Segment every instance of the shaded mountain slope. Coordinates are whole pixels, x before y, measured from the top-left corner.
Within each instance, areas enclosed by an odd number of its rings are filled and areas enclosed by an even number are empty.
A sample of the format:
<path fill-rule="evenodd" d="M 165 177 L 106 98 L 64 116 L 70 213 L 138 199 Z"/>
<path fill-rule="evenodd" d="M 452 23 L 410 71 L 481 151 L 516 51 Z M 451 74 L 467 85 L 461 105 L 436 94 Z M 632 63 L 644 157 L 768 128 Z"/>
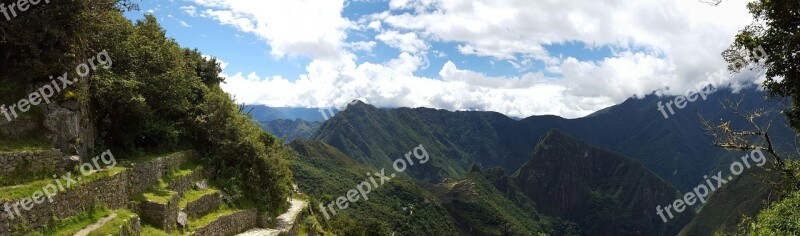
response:
<path fill-rule="evenodd" d="M 369 195 L 369 200 L 355 203 L 327 221 L 321 221 L 334 232 L 347 235 L 390 235 L 394 232 L 398 235 L 538 235 L 543 232 L 552 235 L 574 235 L 579 232 L 574 223 L 542 215 L 534 209 L 506 198 L 504 194 L 493 187 L 491 183 L 480 173 L 471 173 L 462 179 L 454 180 L 449 179 L 440 184 L 432 184 L 401 179 L 394 179 Z M 332 146 L 316 141 L 297 140 L 289 145 L 299 154 L 292 161 L 291 166 L 295 180 L 300 188 L 318 201 L 312 203 L 318 219 L 324 219 L 319 211 L 319 202 L 326 203 L 351 189 L 366 178 L 366 173 L 375 171 L 371 168 L 356 162 Z"/>
<path fill-rule="evenodd" d="M 759 211 L 765 208 L 769 202 L 774 201 L 777 196 L 769 185 L 765 184 L 759 178 L 767 176 L 766 172 L 764 168 L 745 169 L 745 172 L 715 191 L 709 198 L 707 202 L 687 226 L 681 231 L 679 235 L 712 235 L 716 232 L 733 233 L 738 229 L 737 225 L 743 220 L 743 217 L 755 217 Z"/>
<path fill-rule="evenodd" d="M 509 199 L 489 182 L 484 175 L 478 172 L 467 173 L 465 178 L 456 181 L 452 180 L 436 185 L 445 190 L 443 197 L 447 209 L 459 224 L 463 234 L 468 235 L 537 235 L 542 232 L 551 235 L 579 235 L 580 231 L 574 223 L 562 219 L 546 216 L 539 213 L 526 202 L 516 202 Z"/>
<path fill-rule="evenodd" d="M 279 138 L 285 138 L 285 142 L 289 143 L 296 139 L 302 138 L 303 139 L 307 139 L 321 126 L 322 122 L 316 121 L 307 121 L 300 119 L 291 120 L 280 119 L 267 122 L 260 122 L 260 126 L 267 132 Z"/>
<path fill-rule="evenodd" d="M 347 194 L 348 190 L 353 189 L 360 183 L 368 178 L 366 174 L 376 171 L 351 159 L 335 148 L 321 142 L 297 140 L 290 144 L 291 148 L 297 151 L 298 155 L 292 159 L 290 167 L 293 173 L 295 182 L 301 190 L 315 199 L 310 203 L 315 212 L 316 218 L 334 233 L 341 235 L 391 235 L 394 231 L 400 235 L 458 235 L 452 230 L 457 228 L 456 224 L 438 198 L 410 181 L 401 179 L 394 179 L 374 190 L 368 195 L 369 200 L 349 204 L 348 209 L 340 210 L 327 221 L 319 209 L 319 203 L 327 204 L 339 197 Z M 413 205 L 413 213 L 406 209 Z"/>
<path fill-rule="evenodd" d="M 675 109 L 675 114 L 666 119 L 658 109 L 658 102 L 665 103 L 674 99 L 670 97 L 659 98 L 653 95 L 640 99 L 632 98 L 618 105 L 600 111 L 587 117 L 576 119 L 567 119 L 551 116 L 533 116 L 520 121 L 528 127 L 530 138 L 537 138 L 552 128 L 556 128 L 591 145 L 610 149 L 637 160 L 656 174 L 669 181 L 679 189 L 685 191 L 694 186 L 702 180 L 702 176 L 715 170 L 725 160 L 737 157 L 738 153 L 729 152 L 712 146 L 710 137 L 704 133 L 698 118 L 699 110 L 708 119 L 713 121 L 734 119 L 733 126 L 743 127 L 741 120 L 737 120 L 729 111 L 722 108 L 721 103 L 727 99 L 742 100 L 741 107 L 742 111 L 750 111 L 763 107 L 767 112 L 764 121 L 773 120 L 771 132 L 777 148 L 785 150 L 795 141 L 793 131 L 788 127 L 785 119 L 780 112 L 783 106 L 778 100 L 764 101 L 765 93 L 746 88 L 737 94 L 724 90 L 709 95 L 707 100 L 700 99 L 687 105 L 684 109 Z"/>
<path fill-rule="evenodd" d="M 670 101 L 671 97 L 660 98 L 652 95 L 640 99 L 632 98 L 623 103 L 603 110 L 584 118 L 566 119 L 555 116 L 535 116 L 517 121 L 495 112 L 454 112 L 425 108 L 404 108 L 383 110 L 361 103 L 353 105 L 326 122 L 311 138 L 329 143 L 360 162 L 375 167 L 387 167 L 391 165 L 391 161 L 404 154 L 408 148 L 421 144 L 443 158 L 437 159 L 429 169 L 412 171 L 411 176 L 421 180 L 436 181 L 446 177 L 459 177 L 473 162 L 487 167 L 500 166 L 507 172 L 514 172 L 526 161 L 540 137 L 551 129 L 556 128 L 591 145 L 610 149 L 634 159 L 681 190 L 688 190 L 702 180 L 702 176 L 717 168 L 722 160 L 732 158 L 732 154 L 712 146 L 710 137 L 704 133 L 697 116 L 700 109 L 709 120 L 731 119 L 730 111 L 722 109 L 720 102 L 727 98 L 743 98 L 742 107 L 745 111 L 763 107 L 768 111 L 766 120 L 774 120 L 771 132 L 778 147 L 785 147 L 794 142 L 794 135 L 781 114 L 782 104 L 778 101 L 763 101 L 764 92 L 752 90 L 744 90 L 735 95 L 728 91 L 720 91 L 710 95 L 707 100 L 700 99 L 679 110 L 668 119 L 664 119 L 656 104 Z"/>
<path fill-rule="evenodd" d="M 436 182 L 444 178 L 460 177 L 472 163 L 477 162 L 485 166 L 500 166 L 512 171 L 525 161 L 517 157 L 529 155 L 532 145 L 518 131 L 523 128 L 519 123 L 499 113 L 481 112 L 451 112 L 426 108 L 381 110 L 366 104 L 359 103 L 351 106 L 328 121 L 311 138 L 315 140 L 320 140 L 338 148 L 353 158 L 367 165 L 377 167 L 390 167 L 393 161 L 408 152 L 410 148 L 423 144 L 433 158 L 432 163 L 420 168 L 411 170 L 410 175 L 418 179 Z"/>
<path fill-rule="evenodd" d="M 656 213 L 656 206 L 662 204 L 671 202 L 681 197 L 677 189 L 645 168 L 638 162 L 607 150 L 593 147 L 566 135 L 559 131 L 553 130 L 543 137 L 537 146 L 532 158 L 513 176 L 514 182 L 539 208 L 542 213 L 571 220 L 578 223 L 587 235 L 675 235 L 694 215 L 692 211 L 687 211 L 667 223 L 663 223 L 661 218 Z"/>

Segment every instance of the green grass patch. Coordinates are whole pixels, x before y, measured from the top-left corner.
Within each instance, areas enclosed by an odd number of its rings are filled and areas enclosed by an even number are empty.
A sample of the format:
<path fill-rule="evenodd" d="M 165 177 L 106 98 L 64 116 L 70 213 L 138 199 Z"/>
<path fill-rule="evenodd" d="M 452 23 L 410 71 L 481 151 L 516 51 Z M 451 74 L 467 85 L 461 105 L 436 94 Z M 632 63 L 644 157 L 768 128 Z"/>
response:
<path fill-rule="evenodd" d="M 184 234 L 179 233 L 177 230 L 171 233 L 168 233 L 159 229 L 153 227 L 148 225 L 144 226 L 143 226 L 140 232 L 141 235 L 152 236 L 179 236 Z"/>
<path fill-rule="evenodd" d="M 0 137 L 0 152 L 14 152 L 33 151 L 48 150 L 52 148 L 51 142 L 44 137 L 39 135 L 29 135 L 28 137 L 16 138 L 12 138 Z"/>
<path fill-rule="evenodd" d="M 120 232 L 121 227 L 129 227 L 128 222 L 134 219 L 138 218 L 138 215 L 129 211 L 125 209 L 121 209 L 113 212 L 117 214 L 115 218 L 104 224 L 104 225 L 88 234 L 90 236 L 100 236 L 115 235 Z"/>
<path fill-rule="evenodd" d="M 36 192 L 41 191 L 50 184 L 58 185 L 57 180 L 49 178 L 47 179 L 31 181 L 25 184 L 12 186 L 0 187 L 0 200 L 16 200 L 32 196 Z M 100 171 L 83 177 L 79 172 L 74 172 L 71 176 L 73 180 L 77 181 L 77 183 L 70 186 L 66 191 L 72 188 L 101 179 L 107 178 L 116 175 L 128 169 L 120 167 L 115 167 L 108 170 Z M 64 188 L 67 188 L 66 181 L 62 179 L 61 181 Z"/>
<path fill-rule="evenodd" d="M 125 160 L 121 162 L 128 166 L 132 163 L 142 163 L 151 161 L 160 158 L 167 157 L 184 151 L 166 151 L 164 152 L 137 152 L 130 154 L 130 158 L 125 158 Z"/>
<path fill-rule="evenodd" d="M 163 178 L 165 182 L 169 183 L 173 181 L 174 180 L 184 177 L 193 173 L 196 171 L 200 171 L 202 167 L 198 164 L 193 162 L 189 162 L 180 166 L 177 168 L 168 171 L 168 172 Z"/>
<path fill-rule="evenodd" d="M 172 196 L 177 194 L 177 192 L 171 191 L 164 189 L 155 189 L 141 194 L 140 197 L 135 198 L 135 200 L 145 200 L 153 202 L 165 204 L 169 202 L 172 198 Z"/>
<path fill-rule="evenodd" d="M 223 205 L 218 210 L 207 215 L 199 219 L 190 222 L 190 228 L 195 229 L 206 226 L 212 222 L 222 217 L 226 216 L 231 215 L 241 210 L 239 209 L 232 208 Z"/>
<path fill-rule="evenodd" d="M 185 208 L 188 204 L 189 203 L 201 198 L 201 197 L 218 192 L 218 190 L 210 188 L 206 188 L 208 189 L 198 190 L 190 190 L 184 193 L 183 197 L 180 202 L 179 205 L 179 209 L 181 209 Z"/>
<path fill-rule="evenodd" d="M 56 221 L 57 223 L 46 228 L 40 231 L 27 234 L 26 236 L 69 236 L 73 235 L 84 228 L 96 222 L 105 217 L 109 216 L 110 212 L 104 207 L 99 206 L 80 213 L 77 215 Z"/>

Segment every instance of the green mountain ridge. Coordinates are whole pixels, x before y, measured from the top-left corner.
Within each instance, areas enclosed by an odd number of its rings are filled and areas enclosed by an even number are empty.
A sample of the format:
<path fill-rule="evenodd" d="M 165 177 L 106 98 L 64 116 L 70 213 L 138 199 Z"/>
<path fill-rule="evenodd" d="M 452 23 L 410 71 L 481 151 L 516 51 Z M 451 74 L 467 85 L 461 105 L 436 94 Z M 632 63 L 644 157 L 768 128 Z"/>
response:
<path fill-rule="evenodd" d="M 532 158 L 512 177 L 524 194 L 537 203 L 540 211 L 546 214 L 565 218 L 576 222 L 583 228 L 586 235 L 635 235 L 643 233 L 650 235 L 674 235 L 695 216 L 690 209 L 665 224 L 655 210 L 657 205 L 668 204 L 681 197 L 680 193 L 670 184 L 646 169 L 640 163 L 607 150 L 591 147 L 557 130 L 552 130 L 540 140 Z"/>
<path fill-rule="evenodd" d="M 709 95 L 708 100 L 691 104 L 666 120 L 657 109 L 657 102 L 670 100 L 652 95 L 641 98 L 631 98 L 624 102 L 583 118 L 567 119 L 555 116 L 533 116 L 518 121 L 496 112 L 450 111 L 425 108 L 380 109 L 363 103 L 354 104 L 324 123 L 309 139 L 323 141 L 336 147 L 360 162 L 372 166 L 390 166 L 393 159 L 404 154 L 407 148 L 421 143 L 438 155 L 446 156 L 446 160 L 436 160 L 431 169 L 411 173 L 414 178 L 436 182 L 444 178 L 460 177 L 473 162 L 486 167 L 500 166 L 507 172 L 514 172 L 527 161 L 526 157 L 533 151 L 537 141 L 551 129 L 558 129 L 591 145 L 609 149 L 634 159 L 681 190 L 686 192 L 702 180 L 702 176 L 724 166 L 724 161 L 739 154 L 712 147 L 710 137 L 705 134 L 698 119 L 698 112 L 702 112 L 708 120 L 733 119 L 730 113 L 719 104 L 727 99 L 743 99 L 742 110 L 750 110 L 763 107 L 767 112 L 764 120 L 773 120 L 771 132 L 777 148 L 785 152 L 795 141 L 793 132 L 780 112 L 784 106 L 778 101 L 763 101 L 764 93 L 753 89 L 744 89 L 735 93 L 725 89 Z M 743 125 L 740 120 L 732 125 Z"/>
<path fill-rule="evenodd" d="M 279 138 L 284 138 L 286 143 L 289 143 L 296 139 L 308 139 L 322 124 L 322 122 L 316 121 L 307 121 L 300 119 L 290 120 L 280 119 L 265 122 L 263 121 L 259 122 L 263 130 Z"/>
<path fill-rule="evenodd" d="M 484 170 L 474 167 L 461 178 L 448 178 L 437 184 L 403 178 L 389 185 L 387 193 L 382 189 L 370 195 L 370 201 L 355 204 L 326 223 L 335 232 L 348 232 L 356 234 L 360 232 L 385 232 L 391 228 L 401 235 L 411 235 L 416 229 L 397 226 L 397 220 L 386 216 L 397 216 L 403 207 L 415 209 L 428 218 L 410 220 L 416 222 L 425 220 L 445 223 L 441 228 L 428 229 L 426 234 L 461 235 L 537 235 L 542 232 L 551 235 L 634 235 L 642 233 L 653 235 L 675 235 L 692 217 L 694 213 L 688 212 L 667 224 L 663 224 L 655 212 L 655 205 L 671 201 L 680 196 L 676 189 L 635 161 L 601 149 L 594 148 L 554 130 L 540 141 L 532 158 L 513 176 L 508 176 L 502 168 L 491 168 Z M 322 203 L 329 202 L 351 189 L 366 178 L 365 173 L 376 171 L 372 167 L 359 163 L 334 147 L 323 142 L 296 140 L 290 145 L 299 155 L 291 164 L 294 177 L 301 189 Z M 536 184 L 545 183 L 538 180 L 553 180 L 544 185 L 564 188 L 579 182 L 578 194 L 566 198 L 577 197 L 576 204 L 584 207 L 579 209 L 558 204 L 564 196 L 541 197 L 547 188 Z M 563 178 L 562 173 L 579 173 L 587 171 L 572 158 L 581 158 L 575 152 L 593 152 L 591 156 L 597 160 L 586 165 L 614 171 L 609 173 L 590 175 L 571 175 L 576 178 Z M 365 229 L 356 227 L 343 218 L 351 219 L 380 229 Z M 564 167 L 555 172 L 541 172 L 542 165 L 558 165 Z M 376 217 L 389 224 L 382 226 L 376 222 L 371 222 Z M 632 184 L 628 183 L 632 179 L 642 179 Z M 628 216 L 615 219 L 611 216 Z"/>

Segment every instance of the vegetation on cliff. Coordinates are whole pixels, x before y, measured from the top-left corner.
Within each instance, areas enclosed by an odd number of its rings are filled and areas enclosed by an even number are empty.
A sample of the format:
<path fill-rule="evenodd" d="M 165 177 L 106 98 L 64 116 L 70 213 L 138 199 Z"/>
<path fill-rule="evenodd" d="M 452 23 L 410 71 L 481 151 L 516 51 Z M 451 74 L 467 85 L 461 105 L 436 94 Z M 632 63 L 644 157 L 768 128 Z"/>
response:
<path fill-rule="evenodd" d="M 150 15 L 134 23 L 125 18 L 121 13 L 137 6 L 126 0 L 87 0 L 83 1 L 56 1 L 45 7 L 32 8 L 22 16 L 0 26 L 3 37 L 0 41 L 0 56 L 4 62 L 0 69 L 0 84 L 19 84 L 17 94 L 27 94 L 26 88 L 35 87 L 37 83 L 50 81 L 49 77 L 69 73 L 69 78 L 77 78 L 75 66 L 101 51 L 107 51 L 113 62 L 109 68 L 98 67 L 92 74 L 80 79 L 77 86 L 61 93 L 62 100 L 77 100 L 82 106 L 95 134 L 95 146 L 105 149 L 111 149 L 121 157 L 183 149 L 194 149 L 201 152 L 205 162 L 212 168 L 214 180 L 234 199 L 244 197 L 267 209 L 278 210 L 288 195 L 291 175 L 283 157 L 284 147 L 272 136 L 264 132 L 219 86 L 225 79 L 218 76 L 222 69 L 215 59 L 203 55 L 197 50 L 183 48 L 167 36 L 154 17 Z M 25 97 L 13 97 L 6 100 L 21 99 Z"/>

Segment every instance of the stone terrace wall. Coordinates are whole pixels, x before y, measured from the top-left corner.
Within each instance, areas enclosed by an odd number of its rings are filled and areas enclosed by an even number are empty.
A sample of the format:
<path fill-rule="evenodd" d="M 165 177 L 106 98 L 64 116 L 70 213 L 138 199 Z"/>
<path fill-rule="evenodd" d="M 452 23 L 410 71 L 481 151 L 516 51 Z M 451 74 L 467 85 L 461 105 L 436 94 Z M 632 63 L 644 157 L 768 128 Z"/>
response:
<path fill-rule="evenodd" d="M 45 174 L 61 172 L 73 166 L 72 165 L 69 157 L 58 150 L 54 149 L 52 150 L 16 152 L 0 152 L 0 176 L 5 177 L 20 177 L 17 175 L 24 174 L 45 173 Z"/>
<path fill-rule="evenodd" d="M 156 227 L 162 229 L 166 232 L 171 232 L 176 228 L 178 213 L 178 206 L 180 198 L 178 194 L 173 194 L 169 201 L 165 203 L 161 203 L 146 201 L 141 203 L 140 210 L 140 215 L 143 221 Z"/>
<path fill-rule="evenodd" d="M 177 192 L 182 195 L 185 192 L 194 186 L 195 183 L 203 179 L 203 168 L 199 168 L 191 173 L 178 179 L 172 181 L 166 189 Z"/>
<path fill-rule="evenodd" d="M 156 186 L 159 180 L 171 169 L 176 168 L 183 164 L 187 163 L 193 157 L 194 153 L 193 151 L 186 151 L 169 155 L 171 156 L 162 157 L 143 163 L 132 163 L 133 175 L 131 185 L 131 194 L 138 194 L 144 192 L 151 187 Z"/>
<path fill-rule="evenodd" d="M 206 226 L 200 228 L 192 235 L 233 235 L 244 232 L 249 229 L 256 228 L 257 209 L 250 209 L 252 210 L 240 211 L 228 216 L 224 216 Z"/>
<path fill-rule="evenodd" d="M 219 208 L 222 203 L 222 199 L 220 194 L 218 192 L 211 194 L 205 195 L 194 201 L 188 203 L 183 211 L 186 213 L 189 218 L 197 218 L 213 211 Z"/>
<path fill-rule="evenodd" d="M 140 236 L 141 234 L 141 219 L 137 217 L 133 219 L 132 219 L 122 226 L 117 234 L 119 236 Z"/>
<path fill-rule="evenodd" d="M 111 209 L 115 209 L 124 208 L 128 201 L 129 190 L 128 183 L 131 175 L 131 171 L 127 170 L 112 176 L 86 183 L 78 181 L 79 185 L 66 190 L 55 195 L 52 203 L 45 199 L 41 204 L 34 204 L 30 210 L 24 210 L 20 205 L 19 210 L 20 215 L 9 216 L 4 210 L 0 216 L 0 236 L 19 235 L 42 229 L 54 223 L 54 218 L 63 219 L 77 214 L 98 205 L 104 205 Z M 6 202 L 0 201 L 0 207 L 5 206 Z M 12 205 L 19 200 L 18 199 L 7 204 Z M 76 181 L 78 176 L 73 176 Z"/>

